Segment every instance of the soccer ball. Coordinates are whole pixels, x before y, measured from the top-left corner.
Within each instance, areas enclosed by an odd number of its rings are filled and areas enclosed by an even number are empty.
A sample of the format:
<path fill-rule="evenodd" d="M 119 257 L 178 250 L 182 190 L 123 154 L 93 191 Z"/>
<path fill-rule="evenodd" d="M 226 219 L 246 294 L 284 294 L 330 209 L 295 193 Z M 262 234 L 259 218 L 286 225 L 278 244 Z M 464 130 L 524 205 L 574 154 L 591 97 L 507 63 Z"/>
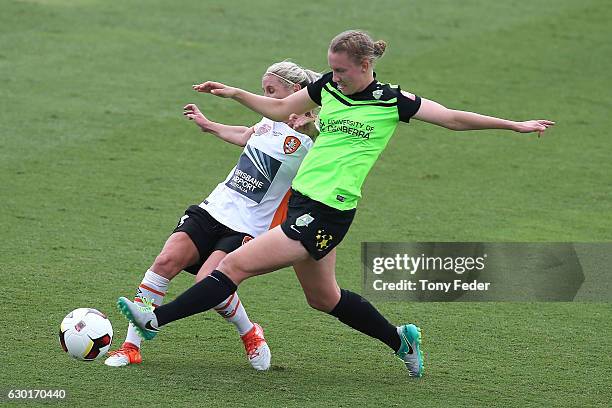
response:
<path fill-rule="evenodd" d="M 63 320 L 60 327 L 59 338 L 61 346 L 65 352 L 77 360 L 92 361 L 106 354 L 111 345 L 113 334 L 113 330 L 110 322 L 107 317 L 96 309 L 88 308 L 78 308 L 69 313 Z"/>

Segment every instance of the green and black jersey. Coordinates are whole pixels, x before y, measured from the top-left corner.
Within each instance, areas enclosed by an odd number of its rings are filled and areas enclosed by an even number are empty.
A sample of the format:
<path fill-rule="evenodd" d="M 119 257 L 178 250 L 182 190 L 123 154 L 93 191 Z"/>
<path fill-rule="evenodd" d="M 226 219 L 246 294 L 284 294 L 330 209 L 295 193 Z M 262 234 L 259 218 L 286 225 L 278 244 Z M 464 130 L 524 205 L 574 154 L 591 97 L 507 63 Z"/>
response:
<path fill-rule="evenodd" d="M 399 121 L 408 122 L 420 107 L 421 99 L 417 96 L 410 98 L 401 93 L 399 86 L 384 84 L 375 80 L 364 90 L 352 95 L 343 95 L 332 80 L 332 73 L 327 73 L 317 81 L 308 85 L 308 92 L 311 99 L 321 106 L 319 117 L 320 133 L 315 143 L 301 165 L 292 185 L 294 189 L 315 200 L 337 209 L 344 210 L 355 208 L 361 195 L 361 188 L 367 175 L 394 132 Z"/>

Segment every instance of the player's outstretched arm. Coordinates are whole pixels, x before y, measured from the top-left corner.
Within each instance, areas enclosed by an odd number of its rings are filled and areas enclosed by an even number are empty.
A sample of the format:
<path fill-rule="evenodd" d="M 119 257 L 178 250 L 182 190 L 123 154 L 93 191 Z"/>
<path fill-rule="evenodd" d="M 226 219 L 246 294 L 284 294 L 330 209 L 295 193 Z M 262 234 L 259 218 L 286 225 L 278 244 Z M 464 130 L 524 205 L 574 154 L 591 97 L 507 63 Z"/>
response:
<path fill-rule="evenodd" d="M 468 130 L 497 129 L 511 130 L 522 133 L 537 132 L 540 137 L 547 129 L 556 123 L 548 120 L 532 120 L 519 122 L 483 115 L 476 113 L 449 109 L 436 102 L 422 98 L 420 107 L 414 118 L 450 129 L 459 131 Z"/>
<path fill-rule="evenodd" d="M 204 132 L 213 134 L 223 140 L 239 146 L 244 147 L 253 133 L 253 128 L 242 126 L 232 126 L 214 122 L 205 117 L 195 104 L 187 104 L 184 108 L 183 114 L 190 120 L 193 120 L 201 129 Z"/>
<path fill-rule="evenodd" d="M 310 97 L 305 88 L 282 99 L 278 99 L 257 95 L 241 89 L 232 87 L 216 82 L 209 81 L 197 85 L 193 85 L 193 89 L 198 92 L 207 93 L 226 98 L 230 98 L 235 100 L 254 111 L 259 113 L 264 116 L 275 121 L 286 121 L 292 113 L 298 114 L 302 114 L 314 109 L 317 105 Z"/>

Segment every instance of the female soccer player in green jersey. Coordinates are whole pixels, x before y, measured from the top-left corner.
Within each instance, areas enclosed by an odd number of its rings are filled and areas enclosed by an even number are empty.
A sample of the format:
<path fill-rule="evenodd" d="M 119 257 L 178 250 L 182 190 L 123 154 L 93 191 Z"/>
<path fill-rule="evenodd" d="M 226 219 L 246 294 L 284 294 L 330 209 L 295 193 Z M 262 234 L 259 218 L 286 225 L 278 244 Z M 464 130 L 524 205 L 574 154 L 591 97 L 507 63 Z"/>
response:
<path fill-rule="evenodd" d="M 364 180 L 393 133 L 399 121 L 406 122 L 413 118 L 453 130 L 504 129 L 523 133 L 536 132 L 540 135 L 555 123 L 547 120 L 513 121 L 452 109 L 375 80 L 373 68 L 375 61 L 383 55 L 386 45 L 382 40 L 374 42 L 367 33 L 360 31 L 346 31 L 333 38 L 328 50 L 328 62 L 332 71 L 306 88 L 283 99 L 267 98 L 216 82 L 207 82 L 193 86 L 196 91 L 233 99 L 272 120 L 285 120 L 293 113 L 304 113 L 321 105 L 319 117 L 320 135 L 302 164 L 292 184 L 293 194 L 290 200 L 287 220 L 281 225 L 261 235 L 227 256 L 212 274 L 182 294 L 174 301 L 155 309 L 137 305 L 124 298 L 119 298 L 118 305 L 123 314 L 138 327 L 144 338 L 153 338 L 162 325 L 212 308 L 236 290 L 238 285 L 247 278 L 277 270 L 292 264 L 310 306 L 333 315 L 350 327 L 385 342 L 404 362 L 411 377 L 420 377 L 423 373 L 423 360 L 420 348 L 420 329 L 412 324 L 396 327 L 387 321 L 369 302 L 353 292 L 339 288 L 335 278 L 336 247 L 346 234 L 354 216 Z"/>

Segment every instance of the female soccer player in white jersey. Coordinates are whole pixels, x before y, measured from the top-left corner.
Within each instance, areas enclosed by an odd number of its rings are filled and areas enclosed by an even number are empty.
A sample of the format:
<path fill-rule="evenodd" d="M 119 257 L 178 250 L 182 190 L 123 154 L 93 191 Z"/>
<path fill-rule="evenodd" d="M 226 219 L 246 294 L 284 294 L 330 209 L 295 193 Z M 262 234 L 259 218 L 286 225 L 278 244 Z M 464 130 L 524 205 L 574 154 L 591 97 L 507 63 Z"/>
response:
<path fill-rule="evenodd" d="M 291 183 L 302 161 L 313 143 L 310 137 L 293 129 L 289 124 L 306 133 L 316 132 L 311 120 L 293 115 L 288 122 L 278 122 L 265 118 L 252 127 L 230 126 L 209 121 L 193 103 L 184 107 L 185 116 L 196 123 L 204 132 L 211 133 L 228 142 L 245 147 L 238 162 L 226 178 L 198 205 L 193 205 L 188 208 L 152 265 L 146 272 L 134 301 L 158 307 L 162 304 L 170 280 L 183 270 L 196 274 L 196 282 L 201 280 L 215 269 L 224 256 L 248 241 L 280 223 L 284 217 Z M 266 370 L 270 365 L 270 352 L 260 325 L 251 322 L 237 294 L 233 293 L 214 306 L 215 310 L 228 321 L 234 324 L 244 344 L 248 359 L 256 370 Z M 265 97 L 283 98 L 304 88 L 321 76 L 287 60 L 270 66 L 262 77 L 262 86 Z M 104 361 L 106 365 L 116 367 L 140 363 L 142 359 L 140 349 L 141 340 L 137 333 L 139 329 L 130 324 L 125 342 Z"/>
<path fill-rule="evenodd" d="M 269 118 L 283 120 L 293 113 L 307 112 L 320 104 L 320 133 L 315 144 L 301 166 L 292 184 L 293 194 L 290 199 L 287 219 L 282 225 L 265 233 L 226 257 L 211 275 L 183 293 L 175 301 L 156 309 L 140 307 L 121 297 L 117 304 L 129 320 L 142 327 L 146 338 L 153 338 L 160 327 L 168 323 L 209 309 L 235 291 L 238 284 L 250 277 L 293 265 L 311 307 L 331 314 L 347 325 L 384 343 L 404 362 L 411 377 L 420 377 L 423 373 L 423 361 L 420 346 L 420 330 L 413 324 L 395 327 L 366 300 L 357 294 L 339 288 L 335 278 L 335 248 L 345 235 L 353 219 L 363 182 L 400 121 L 407 122 L 413 118 L 454 130 L 505 129 L 524 133 L 535 132 L 542 133 L 555 123 L 546 120 L 512 121 L 449 108 L 375 80 L 373 68 L 374 62 L 383 55 L 386 45 L 382 40 L 374 42 L 368 34 L 361 31 L 347 31 L 336 36 L 330 44 L 327 56 L 331 71 L 305 89 L 280 100 L 262 97 L 216 82 L 207 82 L 195 87 L 199 91 L 233 99 Z"/>

